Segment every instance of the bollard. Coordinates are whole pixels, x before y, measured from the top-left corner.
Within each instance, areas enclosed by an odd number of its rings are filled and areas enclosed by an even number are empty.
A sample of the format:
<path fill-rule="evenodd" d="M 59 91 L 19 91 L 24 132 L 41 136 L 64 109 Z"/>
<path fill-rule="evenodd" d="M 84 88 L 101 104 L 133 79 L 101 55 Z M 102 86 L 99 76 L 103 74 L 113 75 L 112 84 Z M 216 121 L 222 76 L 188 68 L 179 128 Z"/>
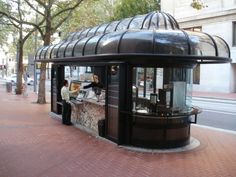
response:
<path fill-rule="evenodd" d="M 7 82 L 6 85 L 6 91 L 8 92 L 12 92 L 12 83 L 11 82 Z"/>
<path fill-rule="evenodd" d="M 105 137 L 105 119 L 101 119 L 103 120 L 99 120 L 98 123 L 98 132 L 99 136 L 104 137 Z"/>

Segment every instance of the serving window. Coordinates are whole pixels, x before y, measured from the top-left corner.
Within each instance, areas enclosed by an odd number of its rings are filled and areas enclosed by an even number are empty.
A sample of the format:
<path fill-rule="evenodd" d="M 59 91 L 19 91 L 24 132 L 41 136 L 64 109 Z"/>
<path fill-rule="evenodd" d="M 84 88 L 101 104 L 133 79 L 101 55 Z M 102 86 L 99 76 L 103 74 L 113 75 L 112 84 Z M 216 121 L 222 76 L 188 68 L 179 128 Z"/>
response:
<path fill-rule="evenodd" d="M 192 69 L 180 68 L 153 68 L 133 67 L 133 84 L 132 88 L 133 96 L 132 95 L 133 101 L 133 106 L 132 110 L 137 113 L 152 114 L 158 114 L 158 116 L 165 116 L 177 114 L 183 114 L 187 113 L 191 110 L 192 104 L 191 106 L 192 80 Z"/>

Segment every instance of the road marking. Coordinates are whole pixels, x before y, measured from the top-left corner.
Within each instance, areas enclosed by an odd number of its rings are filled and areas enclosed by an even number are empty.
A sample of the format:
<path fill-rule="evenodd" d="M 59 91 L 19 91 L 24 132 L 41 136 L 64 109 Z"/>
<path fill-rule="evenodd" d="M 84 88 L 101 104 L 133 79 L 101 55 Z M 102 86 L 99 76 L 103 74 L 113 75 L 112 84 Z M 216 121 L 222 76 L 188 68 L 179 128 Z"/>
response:
<path fill-rule="evenodd" d="M 196 124 L 192 124 L 192 126 L 200 127 L 213 130 L 222 132 L 236 135 L 236 131 L 223 129 L 221 128 L 217 128 L 203 125 Z"/>
<path fill-rule="evenodd" d="M 204 111 L 202 112 L 206 111 L 210 112 L 223 114 L 230 115 L 236 115 L 236 112 L 232 112 L 228 111 L 227 112 L 218 110 L 214 110 L 208 109 L 203 108 L 202 110 Z M 236 117 L 235 116 L 235 118 L 236 118 Z"/>

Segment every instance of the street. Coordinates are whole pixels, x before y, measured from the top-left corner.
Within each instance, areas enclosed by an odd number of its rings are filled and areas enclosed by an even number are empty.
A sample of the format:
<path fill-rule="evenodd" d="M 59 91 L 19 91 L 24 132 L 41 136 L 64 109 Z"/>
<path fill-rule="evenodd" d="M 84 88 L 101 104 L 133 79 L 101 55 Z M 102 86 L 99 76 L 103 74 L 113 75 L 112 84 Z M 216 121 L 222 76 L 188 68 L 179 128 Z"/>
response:
<path fill-rule="evenodd" d="M 236 131 L 236 101 L 230 100 L 213 99 L 203 98 L 194 97 L 193 100 L 193 105 L 202 108 L 202 113 L 198 115 L 198 119 L 197 124 L 202 125 L 223 129 Z"/>

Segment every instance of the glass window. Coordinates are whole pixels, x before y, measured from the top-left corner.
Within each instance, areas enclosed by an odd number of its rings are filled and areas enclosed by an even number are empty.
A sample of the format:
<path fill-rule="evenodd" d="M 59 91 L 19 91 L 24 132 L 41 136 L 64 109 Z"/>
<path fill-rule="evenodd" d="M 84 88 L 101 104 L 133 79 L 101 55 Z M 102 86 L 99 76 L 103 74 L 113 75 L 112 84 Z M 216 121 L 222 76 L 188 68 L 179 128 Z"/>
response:
<path fill-rule="evenodd" d="M 104 91 L 105 85 L 105 67 L 103 66 L 77 66 L 71 65 L 69 66 L 65 66 L 64 71 L 64 77 L 68 79 L 70 84 L 69 89 L 72 90 L 77 89 L 74 87 L 78 87 L 80 88 L 78 93 L 70 95 L 71 97 L 69 98 L 74 99 L 81 101 L 85 99 L 90 99 L 104 103 L 105 103 L 105 89 Z M 90 83 L 94 82 L 99 83 L 95 86 L 93 86 L 95 85 Z M 83 87 L 86 86 L 88 87 Z"/>
<path fill-rule="evenodd" d="M 152 14 L 148 14 L 143 24 L 142 28 L 145 29 L 149 29 L 149 27 L 150 21 L 153 15 L 153 12 Z"/>
<path fill-rule="evenodd" d="M 202 27 L 200 26 L 195 26 L 197 27 L 184 28 L 184 30 L 194 31 L 201 32 L 202 31 Z"/>
<path fill-rule="evenodd" d="M 151 33 L 148 31 L 131 31 L 133 32 L 129 32 L 125 33 L 121 41 L 120 46 L 120 53 L 152 53 L 153 45 L 153 33 Z M 127 47 L 128 46 L 130 47 Z"/>
<path fill-rule="evenodd" d="M 67 46 L 69 43 L 70 42 L 65 42 L 65 43 L 61 45 L 58 51 L 58 58 L 63 58 L 64 56 L 65 50 Z"/>
<path fill-rule="evenodd" d="M 129 23 L 132 18 L 127 18 L 123 20 L 118 24 L 118 25 L 116 29 L 116 31 L 119 31 L 127 29 Z"/>
<path fill-rule="evenodd" d="M 78 39 L 82 39 L 82 38 L 86 37 L 87 34 L 90 29 L 89 27 L 88 29 L 84 30 L 81 34 Z"/>
<path fill-rule="evenodd" d="M 40 54 L 40 59 L 45 59 L 45 55 L 47 51 L 50 46 L 45 46 L 47 47 L 44 47 Z"/>
<path fill-rule="evenodd" d="M 83 31 L 83 30 L 78 32 L 74 35 L 72 40 L 75 40 L 79 39 L 80 36 Z"/>
<path fill-rule="evenodd" d="M 133 104 L 133 111 L 139 113 L 157 114 L 159 116 L 176 115 L 189 113 L 192 109 L 191 101 L 192 99 L 192 69 L 182 68 L 153 68 L 133 67 L 133 84 L 132 88 Z"/>
<path fill-rule="evenodd" d="M 119 22 L 120 21 L 113 21 L 113 23 L 112 21 L 106 29 L 105 33 L 113 32 L 114 31 L 116 27 Z"/>
<path fill-rule="evenodd" d="M 193 84 L 200 84 L 200 64 L 198 64 L 193 70 Z"/>
<path fill-rule="evenodd" d="M 191 49 L 191 53 L 192 55 L 205 56 L 215 56 L 216 54 L 216 50 L 213 42 L 211 38 L 207 35 L 203 33 L 196 32 L 186 31 L 187 32 L 189 36 Z"/>
<path fill-rule="evenodd" d="M 109 33 L 102 37 L 102 38 L 99 42 L 97 49 L 97 54 L 115 53 L 117 53 L 119 41 L 120 38 L 122 33 L 120 32 L 115 32 L 113 33 Z"/>
<path fill-rule="evenodd" d="M 87 36 L 91 36 L 94 35 L 94 34 L 99 27 L 100 26 L 96 26 L 94 27 L 88 32 Z"/>
<path fill-rule="evenodd" d="M 73 40 L 73 36 L 77 33 L 75 32 L 71 33 L 70 33 L 67 38 L 67 41 L 69 41 Z"/>
<path fill-rule="evenodd" d="M 52 58 L 57 58 L 57 52 L 61 44 L 62 43 L 57 43 L 59 44 L 56 44 L 52 50 L 51 57 Z"/>
<path fill-rule="evenodd" d="M 104 32 L 105 28 L 110 24 L 104 24 L 100 26 L 96 32 L 96 35 L 104 34 Z"/>
<path fill-rule="evenodd" d="M 132 21 L 129 26 L 129 29 L 141 29 L 143 22 L 144 19 L 146 15 L 145 16 L 143 15 L 138 15 L 140 16 L 136 16 Z"/>
<path fill-rule="evenodd" d="M 226 43 L 223 39 L 217 36 L 213 36 L 214 39 L 216 43 L 218 51 L 218 56 L 223 57 L 229 57 L 229 54 L 230 52 Z"/>
<path fill-rule="evenodd" d="M 158 30 L 158 32 L 156 35 L 155 39 L 155 43 L 156 45 L 154 47 L 155 53 L 162 54 L 172 54 L 183 55 L 187 55 L 188 53 L 188 49 L 187 40 L 184 34 L 180 31 L 170 31 L 166 32 L 165 30 Z"/>
<path fill-rule="evenodd" d="M 96 50 L 96 46 L 98 41 L 101 37 L 102 36 L 95 36 L 89 40 L 86 45 L 84 51 L 84 55 L 94 55 L 96 51 L 94 50 Z"/>
<path fill-rule="evenodd" d="M 233 46 L 236 46 L 236 22 L 233 22 Z"/>
<path fill-rule="evenodd" d="M 36 59 L 40 59 L 40 55 L 44 47 L 43 47 L 38 50 L 36 55 Z"/>
<path fill-rule="evenodd" d="M 84 46 L 86 43 L 88 39 L 89 41 L 89 37 L 85 37 L 87 38 L 84 38 L 77 43 L 74 49 L 74 53 L 73 56 L 78 57 L 79 56 L 83 56 L 83 52 Z"/>
<path fill-rule="evenodd" d="M 46 59 L 50 59 L 51 57 L 51 53 L 54 47 L 54 45 L 51 45 L 47 51 L 46 54 Z"/>
<path fill-rule="evenodd" d="M 75 40 L 71 42 L 70 43 L 67 47 L 65 53 L 65 57 L 72 57 L 74 47 L 78 41 L 79 40 Z"/>
<path fill-rule="evenodd" d="M 150 24 L 149 29 L 157 29 L 158 27 L 163 29 L 164 27 L 165 29 L 164 23 L 163 16 L 158 14 L 154 14 L 151 19 L 150 23 L 148 24 Z"/>

